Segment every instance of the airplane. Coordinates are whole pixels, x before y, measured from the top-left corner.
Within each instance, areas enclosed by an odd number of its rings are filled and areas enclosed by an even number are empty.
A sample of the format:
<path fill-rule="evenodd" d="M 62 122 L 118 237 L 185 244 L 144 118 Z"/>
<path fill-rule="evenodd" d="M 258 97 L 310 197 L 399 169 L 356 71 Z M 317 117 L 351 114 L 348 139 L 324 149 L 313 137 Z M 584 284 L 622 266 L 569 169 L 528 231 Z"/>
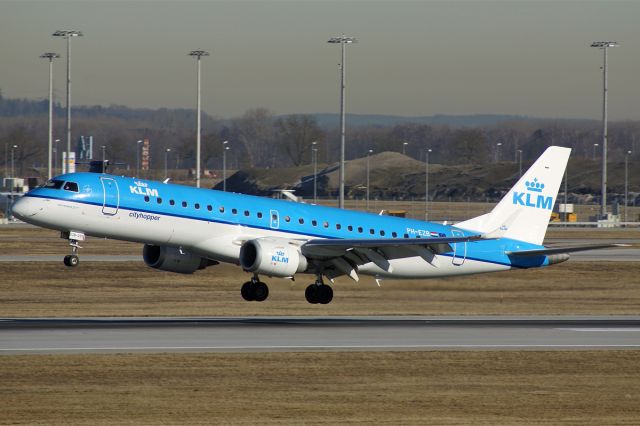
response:
<path fill-rule="evenodd" d="M 451 225 L 259 197 L 95 172 L 63 174 L 28 192 L 12 205 L 14 216 L 32 225 L 61 231 L 61 237 L 69 240 L 72 253 L 64 257 L 64 264 L 72 268 L 78 265 L 80 243 L 90 236 L 143 243 L 143 259 L 147 266 L 164 271 L 187 274 L 224 262 L 238 265 L 253 276 L 241 286 L 241 296 L 248 301 L 264 301 L 269 296 L 269 289 L 259 276 L 294 278 L 298 274 L 314 274 L 316 281 L 306 287 L 305 298 L 310 303 L 328 304 L 334 299 L 332 286 L 324 282 L 325 277 L 333 284 L 336 277 L 347 276 L 358 282 L 360 274 L 373 276 L 379 282 L 384 278 L 417 279 L 465 275 L 549 266 L 568 260 L 570 252 L 617 246 L 623 244 L 596 244 L 567 247 L 546 247 L 542 244 L 571 150 L 553 145 L 547 149 L 501 200 L 490 213 Z"/>

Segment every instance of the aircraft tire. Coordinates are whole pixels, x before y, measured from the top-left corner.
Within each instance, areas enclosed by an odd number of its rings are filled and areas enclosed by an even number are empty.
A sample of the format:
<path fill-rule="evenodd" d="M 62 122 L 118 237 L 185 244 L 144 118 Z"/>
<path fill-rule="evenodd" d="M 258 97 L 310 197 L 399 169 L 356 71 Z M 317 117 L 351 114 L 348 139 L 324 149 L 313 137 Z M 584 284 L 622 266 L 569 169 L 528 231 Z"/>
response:
<path fill-rule="evenodd" d="M 241 290 L 241 294 L 243 299 L 247 301 L 251 301 L 255 300 L 254 291 L 253 293 L 252 283 L 251 281 L 247 281 L 242 285 Z"/>
<path fill-rule="evenodd" d="M 331 302 L 333 298 L 333 290 L 331 286 L 323 284 L 323 285 L 319 286 L 318 289 L 318 295 L 319 303 L 322 304 L 327 304 Z"/>
<path fill-rule="evenodd" d="M 267 285 L 263 282 L 258 282 L 253 285 L 252 292 L 253 290 L 253 296 L 255 301 L 261 302 L 267 299 L 269 294 L 269 290 Z"/>
<path fill-rule="evenodd" d="M 305 297 L 308 303 L 312 304 L 316 304 L 319 303 L 318 296 L 319 291 L 318 290 L 318 286 L 315 284 L 311 284 L 306 288 L 305 293 Z"/>
<path fill-rule="evenodd" d="M 76 267 L 79 263 L 79 257 L 76 255 L 68 255 L 64 257 L 64 264 L 68 267 Z"/>

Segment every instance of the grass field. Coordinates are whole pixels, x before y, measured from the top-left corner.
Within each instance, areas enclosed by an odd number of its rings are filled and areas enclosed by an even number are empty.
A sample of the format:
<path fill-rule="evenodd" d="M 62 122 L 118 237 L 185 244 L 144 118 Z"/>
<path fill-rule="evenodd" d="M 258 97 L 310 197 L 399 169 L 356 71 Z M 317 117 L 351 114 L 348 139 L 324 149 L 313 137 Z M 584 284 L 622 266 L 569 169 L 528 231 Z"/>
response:
<path fill-rule="evenodd" d="M 111 425 L 116 424 L 154 425 L 211 424 L 344 424 L 487 425 L 506 424 L 637 425 L 640 417 L 640 353 L 636 351 L 525 352 L 381 352 L 209 354 L 0 356 L 0 424 L 52 425 L 57 424 Z"/>
<path fill-rule="evenodd" d="M 379 288 L 371 278 L 363 277 L 359 284 L 342 277 L 336 281 L 334 302 L 328 305 L 309 305 L 304 298 L 304 289 L 311 280 L 311 276 L 300 276 L 296 282 L 279 279 L 266 279 L 271 289 L 271 297 L 264 303 L 248 303 L 242 300 L 239 293 L 240 284 L 251 276 L 235 266 L 218 265 L 191 275 L 176 274 L 154 270 L 139 262 L 82 262 L 76 269 L 67 269 L 61 262 L 0 262 L 0 305 L 4 317 L 61 316 L 102 316 L 293 315 L 327 315 L 416 314 L 433 315 L 456 314 L 466 315 L 487 314 L 640 314 L 640 262 L 568 262 L 543 269 L 511 271 L 493 274 L 430 280 L 387 280 Z M 66 241 L 59 238 L 56 232 L 29 227 L 0 227 L 0 246 L 3 254 L 57 254 L 61 257 L 69 251 Z M 80 254 L 140 254 L 142 245 L 91 238 L 85 244 Z M 590 238 L 640 240 L 640 230 L 592 230 L 586 233 L 560 229 L 549 232 L 556 238 L 577 238 L 585 235 Z"/>
<path fill-rule="evenodd" d="M 285 424 L 488 425 L 507 424 L 536 425 L 637 425 L 640 414 L 640 351 L 597 351 L 363 352 L 67 355 L 0 355 L 0 425 L 84 425 Z M 338 280 L 333 304 L 309 305 L 304 299 L 304 281 L 269 280 L 272 296 L 264 303 L 247 303 L 240 299 L 239 284 L 249 276 L 236 267 L 219 265 L 188 276 L 155 271 L 138 262 L 84 262 L 76 269 L 65 268 L 61 262 L 0 262 L 0 317 L 85 316 L 261 315 L 484 314 L 640 314 L 640 262 L 565 263 L 548 268 L 456 278 L 418 281 L 384 281 L 380 289 L 368 278 L 357 284 L 345 279 Z M 67 245 L 55 232 L 26 227 L 0 228 L 0 250 L 6 254 L 67 254 Z M 593 230 L 586 234 L 570 230 L 551 231 L 553 238 L 637 239 L 639 230 Z M 141 245 L 90 239 L 81 254 L 140 254 Z"/>

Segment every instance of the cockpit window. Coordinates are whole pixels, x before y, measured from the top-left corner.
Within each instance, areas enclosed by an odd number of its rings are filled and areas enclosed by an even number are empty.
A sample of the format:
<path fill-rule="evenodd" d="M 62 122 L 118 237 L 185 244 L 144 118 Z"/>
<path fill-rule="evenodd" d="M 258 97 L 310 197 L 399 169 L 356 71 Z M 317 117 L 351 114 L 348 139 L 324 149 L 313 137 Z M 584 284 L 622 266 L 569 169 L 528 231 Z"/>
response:
<path fill-rule="evenodd" d="M 60 180 L 49 180 L 44 184 L 44 188 L 53 189 L 60 189 L 64 183 L 64 181 Z"/>
<path fill-rule="evenodd" d="M 66 182 L 64 185 L 63 189 L 68 191 L 77 192 L 78 192 L 78 184 L 74 182 Z"/>

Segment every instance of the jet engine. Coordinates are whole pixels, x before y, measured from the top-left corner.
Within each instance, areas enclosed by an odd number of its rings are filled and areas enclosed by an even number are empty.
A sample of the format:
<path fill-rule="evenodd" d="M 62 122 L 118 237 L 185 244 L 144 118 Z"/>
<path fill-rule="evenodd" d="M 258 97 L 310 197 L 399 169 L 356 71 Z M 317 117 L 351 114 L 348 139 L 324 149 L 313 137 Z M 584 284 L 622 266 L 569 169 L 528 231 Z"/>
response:
<path fill-rule="evenodd" d="M 289 244 L 289 240 L 280 238 L 258 238 L 246 242 L 241 246 L 239 260 L 242 267 L 247 271 L 277 277 L 290 277 L 299 272 L 304 272 L 307 268 L 307 259 L 300 252 L 299 248 Z"/>
<path fill-rule="evenodd" d="M 191 274 L 200 269 L 203 269 L 209 266 L 217 264 L 218 262 L 192 254 L 174 247 L 150 245 L 145 245 L 143 249 L 143 258 L 146 265 L 153 268 L 165 271 L 187 274 Z"/>

